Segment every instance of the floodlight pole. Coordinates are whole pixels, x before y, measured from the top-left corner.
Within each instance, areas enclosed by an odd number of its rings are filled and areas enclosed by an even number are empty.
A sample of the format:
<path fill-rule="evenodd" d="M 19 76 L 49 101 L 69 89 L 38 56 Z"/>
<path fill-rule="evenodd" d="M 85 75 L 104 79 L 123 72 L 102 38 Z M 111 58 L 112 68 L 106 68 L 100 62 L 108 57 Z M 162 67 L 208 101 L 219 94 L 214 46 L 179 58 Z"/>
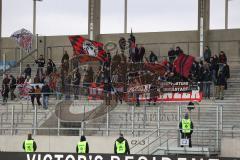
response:
<path fill-rule="evenodd" d="M 2 0 L 0 0 L 0 38 L 2 38 Z"/>
<path fill-rule="evenodd" d="M 2 42 L 2 0 L 0 0 L 0 58 L 1 60 L 1 56 Z"/>
<path fill-rule="evenodd" d="M 2 0 L 0 0 L 0 38 L 3 38 L 1 37 L 2 35 Z"/>
<path fill-rule="evenodd" d="M 208 45 L 208 35 L 210 20 L 210 0 L 198 0 L 198 23 L 199 39 L 200 43 L 199 47 L 200 57 L 203 57 L 204 47 Z"/>
<path fill-rule="evenodd" d="M 36 0 L 33 0 L 33 34 L 35 37 L 36 33 Z"/>
<path fill-rule="evenodd" d="M 227 0 L 225 0 L 225 29 L 228 29 L 228 5 L 229 1 Z"/>
<path fill-rule="evenodd" d="M 128 15 L 127 17 L 128 4 L 127 0 L 125 0 L 124 14 L 124 33 L 127 33 L 127 19 Z"/>
<path fill-rule="evenodd" d="M 39 1 L 39 2 L 43 0 L 33 0 L 33 35 L 36 35 L 36 2 Z"/>
<path fill-rule="evenodd" d="M 33 0 L 33 49 L 37 49 L 37 41 L 36 26 L 36 2 L 39 1 L 43 1 L 41 0 Z M 37 52 L 35 59 L 36 57 L 37 59 L 38 54 Z"/>
<path fill-rule="evenodd" d="M 88 31 L 89 39 L 91 40 L 95 40 L 95 41 L 97 40 L 99 35 L 100 35 L 101 21 L 101 0 L 87 0 L 89 1 L 88 8 L 89 8 L 88 11 Z"/>

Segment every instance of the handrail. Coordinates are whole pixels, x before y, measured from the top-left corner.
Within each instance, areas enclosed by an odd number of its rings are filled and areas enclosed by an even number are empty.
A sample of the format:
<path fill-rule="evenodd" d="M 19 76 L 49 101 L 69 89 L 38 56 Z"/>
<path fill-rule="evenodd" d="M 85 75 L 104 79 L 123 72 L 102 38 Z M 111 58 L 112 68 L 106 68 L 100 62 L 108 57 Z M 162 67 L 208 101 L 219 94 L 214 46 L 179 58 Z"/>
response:
<path fill-rule="evenodd" d="M 37 130 L 55 130 L 59 129 L 64 130 L 75 130 L 80 128 L 64 128 L 48 127 L 50 128 L 44 127 L 40 127 L 42 128 L 34 128 Z M 86 130 L 91 131 L 104 131 L 107 129 L 105 128 L 84 128 L 85 132 Z M 121 129 L 109 128 L 109 131 L 130 131 L 133 129 L 129 128 Z M 136 128 L 136 131 L 146 131 L 146 130 L 150 131 L 153 129 L 148 129 Z M 20 129 L 25 130 L 34 129 L 32 128 L 23 128 L 20 127 L 16 128 L 13 129 Z M 163 130 L 179 130 L 175 128 L 163 128 L 165 129 L 160 129 Z M 209 129 L 199 129 L 201 130 L 197 130 L 200 131 L 209 131 Z M 7 130 L 12 128 L 8 128 L 4 127 L 5 128 L 0 128 L 0 130 L 2 129 Z M 213 129 L 210 131 L 218 131 L 214 129 Z"/>
<path fill-rule="evenodd" d="M 22 49 L 19 47 L 3 47 L 5 48 L 1 48 L 0 50 L 9 50 L 18 49 Z"/>
<path fill-rule="evenodd" d="M 202 41 L 178 41 L 176 42 L 165 42 L 149 43 L 138 43 L 138 45 L 150 45 L 165 44 L 172 44 L 187 43 L 199 43 Z M 223 42 L 221 43 L 226 42 L 239 42 L 239 40 L 219 40 L 217 41 L 208 41 L 211 43 L 218 43 Z M 73 47 L 70 45 L 65 45 L 59 46 L 61 45 L 57 45 L 55 46 L 47 46 L 47 48 L 58 48 Z M 119 41 L 115 42 L 118 43 L 118 42 Z"/>
<path fill-rule="evenodd" d="M 2 73 L 6 72 L 19 65 L 20 65 L 20 63 L 33 54 L 39 50 L 35 49 L 33 50 L 24 57 L 21 59 L 15 64 L 11 66 L 7 69 L 4 71 L 0 71 L 0 73 Z"/>
<path fill-rule="evenodd" d="M 231 130 L 232 128 L 231 132 L 232 130 L 232 138 L 234 138 L 234 134 L 233 130 L 236 128 L 240 128 L 240 124 L 234 124 L 233 126 L 232 124 Z"/>
<path fill-rule="evenodd" d="M 151 136 L 152 135 L 160 130 L 169 130 L 167 131 L 174 130 L 179 131 L 179 129 L 173 128 L 162 128 L 158 129 L 154 131 L 142 139 L 141 138 L 140 142 L 145 140 Z M 209 129 L 193 129 L 193 131 L 209 131 Z M 129 149 L 131 149 L 135 148 L 138 144 L 135 145 L 131 148 Z M 210 129 L 213 131 L 218 131 L 215 129 Z M 157 137 L 161 137 L 162 136 L 157 136 Z M 163 136 L 165 135 L 161 135 Z"/>
<path fill-rule="evenodd" d="M 141 142 L 148 138 L 152 135 L 159 131 L 159 129 L 158 129 L 154 131 L 141 140 L 138 142 Z M 136 144 L 129 149 L 131 150 L 135 148 L 135 147 L 139 145 L 139 143 Z"/>
<path fill-rule="evenodd" d="M 157 138 L 153 140 L 145 146 L 135 153 L 137 154 L 141 152 L 145 149 L 148 148 L 149 150 L 149 147 L 164 136 L 168 136 L 169 132 L 172 131 L 176 131 L 176 133 L 179 133 L 179 129 L 168 129 L 167 131 L 160 136 L 157 136 Z M 209 129 L 195 129 L 193 130 L 197 132 L 206 131 L 206 132 L 215 131 L 213 132 L 218 131 L 218 132 L 221 130 Z M 171 139 L 178 139 L 173 137 L 169 138 L 167 137 L 165 141 L 161 142 L 160 142 L 159 146 L 161 146 L 166 143 L 169 143 L 167 142 Z M 213 137 L 208 137 L 210 141 Z M 169 145 L 170 144 L 167 144 L 167 150 Z M 214 146 L 208 146 L 209 148 Z M 213 139 L 217 141 L 219 140 L 215 139 Z M 143 141 L 142 139 L 140 142 Z M 215 145 L 214 147 L 216 147 Z"/>
<path fill-rule="evenodd" d="M 136 152 L 139 153 L 144 150 L 144 149 L 148 147 L 155 142 L 167 134 L 169 133 L 167 132 L 166 132 L 160 136 L 156 137 L 158 138 L 156 139 L 144 147 L 139 151 Z M 160 144 L 160 147 L 163 143 L 164 144 L 164 142 Z M 166 142 L 168 140 L 167 138 Z"/>

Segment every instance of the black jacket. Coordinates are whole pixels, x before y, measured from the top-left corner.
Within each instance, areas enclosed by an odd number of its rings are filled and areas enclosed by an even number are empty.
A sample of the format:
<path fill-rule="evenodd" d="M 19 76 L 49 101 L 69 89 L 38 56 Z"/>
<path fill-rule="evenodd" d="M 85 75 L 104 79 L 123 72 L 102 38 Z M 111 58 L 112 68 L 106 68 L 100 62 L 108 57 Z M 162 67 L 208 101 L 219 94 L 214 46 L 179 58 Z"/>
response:
<path fill-rule="evenodd" d="M 227 81 L 226 83 L 227 75 L 227 73 L 226 66 L 223 66 L 219 67 L 219 69 L 217 75 L 217 85 L 223 86 L 221 85 L 226 85 Z"/>
<path fill-rule="evenodd" d="M 39 59 L 34 61 L 36 62 L 34 63 L 38 64 L 38 67 L 44 67 L 45 63 L 45 59 Z"/>
<path fill-rule="evenodd" d="M 157 56 L 153 53 L 151 53 L 149 57 L 149 61 L 152 63 L 158 61 L 158 60 Z"/>
<path fill-rule="evenodd" d="M 48 75 L 52 73 L 54 70 L 54 69 L 56 66 L 53 61 L 51 61 L 47 63 L 47 73 Z"/>
<path fill-rule="evenodd" d="M 175 51 L 173 49 L 168 51 L 168 55 L 170 63 L 173 63 L 174 59 L 176 58 L 175 53 Z"/>
<path fill-rule="evenodd" d="M 140 61 L 141 62 L 143 62 L 143 60 L 145 53 L 145 48 L 144 47 L 140 47 L 139 51 Z"/>
<path fill-rule="evenodd" d="M 210 71 L 208 69 L 204 69 L 202 72 L 201 77 L 201 81 L 206 82 L 210 82 L 212 80 L 212 76 Z"/>
<path fill-rule="evenodd" d="M 41 92 L 45 95 L 42 96 L 48 96 L 50 95 L 46 93 L 50 93 L 51 91 L 49 86 L 48 85 L 44 85 L 42 88 Z"/>
<path fill-rule="evenodd" d="M 204 52 L 203 57 L 204 55 L 204 60 L 206 61 L 207 60 L 208 61 L 210 59 L 211 55 L 211 50 L 210 49 L 206 49 Z"/>
<path fill-rule="evenodd" d="M 25 77 L 26 78 L 28 76 L 32 77 L 31 76 L 31 68 L 29 66 L 27 69 L 26 67 L 24 71 Z"/>
<path fill-rule="evenodd" d="M 122 137 L 120 137 L 115 141 L 114 146 L 114 153 L 117 154 L 117 149 L 116 144 L 117 140 L 119 143 L 122 143 L 125 139 L 126 151 L 124 154 L 130 154 L 130 150 L 129 145 L 127 140 Z"/>
<path fill-rule="evenodd" d="M 64 63 L 64 59 L 65 60 L 69 61 L 69 55 L 66 53 L 65 53 L 62 58 L 61 61 L 61 63 Z"/>
<path fill-rule="evenodd" d="M 15 78 L 13 76 L 12 79 L 10 82 L 10 89 L 15 89 L 17 84 L 17 82 Z"/>
<path fill-rule="evenodd" d="M 72 83 L 75 85 L 80 85 L 81 77 L 81 75 L 78 71 L 77 74 L 76 72 L 73 80 Z"/>

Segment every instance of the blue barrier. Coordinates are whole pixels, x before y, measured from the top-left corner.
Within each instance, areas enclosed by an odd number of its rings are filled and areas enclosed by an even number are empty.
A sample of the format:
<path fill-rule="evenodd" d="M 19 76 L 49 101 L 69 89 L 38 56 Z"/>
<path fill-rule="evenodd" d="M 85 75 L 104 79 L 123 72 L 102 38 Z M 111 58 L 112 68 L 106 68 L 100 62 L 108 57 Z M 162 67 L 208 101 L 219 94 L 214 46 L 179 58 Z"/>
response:
<path fill-rule="evenodd" d="M 17 62 L 15 61 L 7 61 L 6 60 L 5 65 L 3 61 L 0 61 L 0 71 L 4 70 L 5 69 L 6 70 L 10 68 L 12 66 L 16 65 Z"/>

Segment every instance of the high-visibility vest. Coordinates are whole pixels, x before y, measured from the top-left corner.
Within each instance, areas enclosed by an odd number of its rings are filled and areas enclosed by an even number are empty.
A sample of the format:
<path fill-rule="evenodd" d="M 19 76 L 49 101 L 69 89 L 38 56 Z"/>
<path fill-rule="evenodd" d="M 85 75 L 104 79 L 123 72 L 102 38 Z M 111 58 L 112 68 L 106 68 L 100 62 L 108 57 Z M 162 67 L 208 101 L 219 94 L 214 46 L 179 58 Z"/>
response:
<path fill-rule="evenodd" d="M 117 154 L 122 154 L 126 152 L 126 150 L 125 139 L 124 141 L 120 143 L 121 142 L 116 141 L 116 144 Z"/>
<path fill-rule="evenodd" d="M 185 133 L 190 133 L 191 131 L 191 120 L 189 119 L 182 119 L 182 132 Z"/>
<path fill-rule="evenodd" d="M 32 140 L 25 140 L 24 147 L 25 145 L 25 152 L 34 152 L 33 143 L 35 142 Z"/>
<path fill-rule="evenodd" d="M 87 143 L 86 141 L 82 141 L 78 143 L 78 153 L 86 153 L 86 149 Z"/>

